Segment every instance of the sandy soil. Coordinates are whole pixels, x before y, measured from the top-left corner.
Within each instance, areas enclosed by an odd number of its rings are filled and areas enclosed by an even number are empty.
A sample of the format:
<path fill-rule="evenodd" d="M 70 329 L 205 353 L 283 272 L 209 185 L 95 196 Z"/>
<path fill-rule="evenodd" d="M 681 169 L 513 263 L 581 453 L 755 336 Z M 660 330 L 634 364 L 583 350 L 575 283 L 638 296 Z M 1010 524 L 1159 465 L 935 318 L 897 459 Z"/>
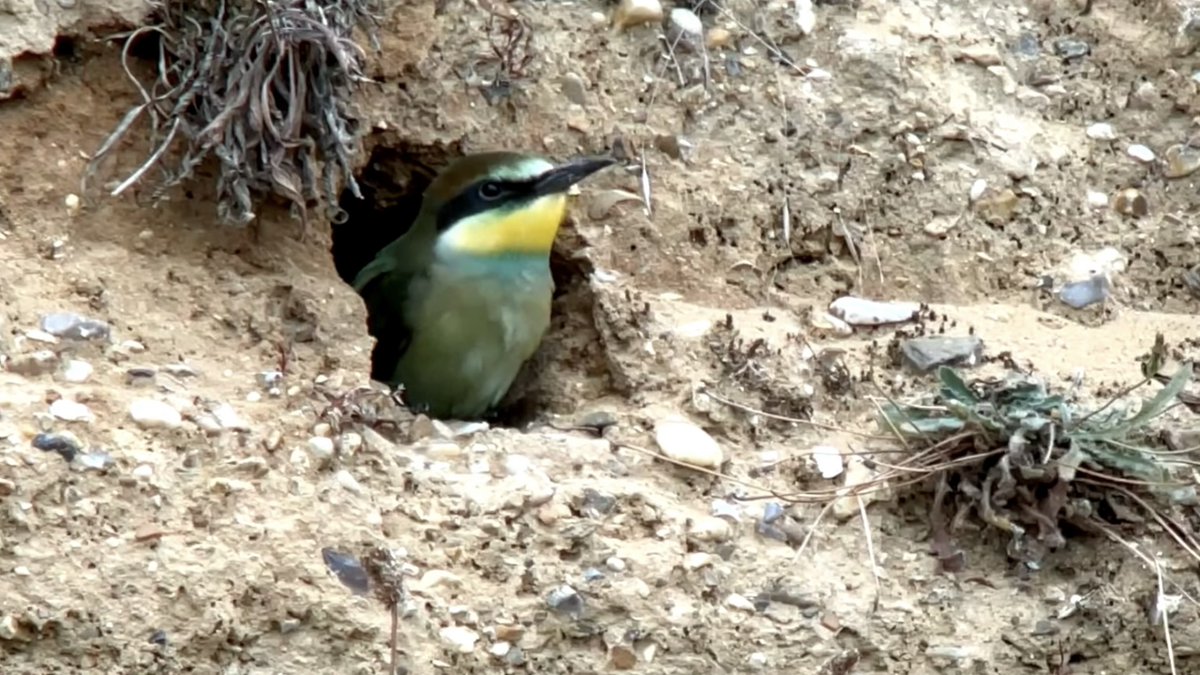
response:
<path fill-rule="evenodd" d="M 366 129 L 361 175 L 377 207 L 356 209 L 342 230 L 323 223 L 304 241 L 280 209 L 265 211 L 258 235 L 220 226 L 202 180 L 155 209 L 78 188 L 87 158 L 137 98 L 106 35 L 120 12 L 56 13 L 54 28 L 78 36 L 54 55 L 21 57 L 9 68 L 27 88 L 0 106 L 0 354 L 0 662 L 4 673 L 386 673 L 389 613 L 371 598 L 354 596 L 327 571 L 320 551 L 384 544 L 400 552 L 412 575 L 400 638 L 407 672 L 664 673 L 1171 673 L 1161 627 L 1148 622 L 1155 574 L 1126 550 L 1105 540 L 1075 539 L 1031 578 L 1015 574 L 998 535 L 964 532 L 967 573 L 940 575 L 928 551 L 927 499 L 915 493 L 883 495 L 868 506 L 869 543 L 856 507 L 822 520 L 805 549 L 755 534 L 764 507 L 745 483 L 792 491 L 824 482 L 805 456 L 818 443 L 854 449 L 860 432 L 874 432 L 867 371 L 895 393 L 928 386 L 880 355 L 888 330 L 840 338 L 817 335 L 812 319 L 840 294 L 933 303 L 952 334 L 982 336 L 989 356 L 1006 352 L 1059 387 L 1082 372 L 1085 390 L 1097 394 L 1137 381 L 1137 362 L 1159 331 L 1195 359 L 1198 297 L 1183 280 L 1198 252 L 1196 174 L 1175 178 L 1128 155 L 1132 143 L 1162 154 L 1195 136 L 1200 92 L 1181 2 L 1077 2 L 818 1 L 812 35 L 797 29 L 791 2 L 736 1 L 700 13 L 707 27 L 727 29 L 730 43 L 663 59 L 656 25 L 613 31 L 606 0 L 512 4 L 530 23 L 538 51 L 522 79 L 498 94 L 483 8 L 453 0 L 436 16 L 432 2 L 403 2 L 388 15 L 359 105 Z M 463 151 L 521 147 L 559 158 L 620 146 L 631 160 L 585 187 L 557 253 L 562 293 L 531 391 L 532 423 L 447 439 L 428 423 L 372 426 L 354 422 L 344 395 L 367 383 L 370 349 L 363 305 L 341 279 L 330 247 L 352 248 L 403 226 L 391 205 L 420 184 L 413 171 Z M 653 448 L 653 422 L 675 412 L 689 417 L 722 443 L 734 483 L 679 469 L 622 445 Z M 1105 308 L 1077 311 L 1034 289 L 1040 278 L 1107 246 L 1126 257 Z M 1196 568 L 1161 532 L 1142 526 L 1127 535 L 1192 591 Z M 1200 672 L 1196 607 L 1185 603 L 1171 621 L 1178 672 Z M 107 323 L 107 340 L 47 340 L 41 318 L 68 311 Z M 854 380 L 845 391 L 823 384 L 797 338 L 842 351 Z M 742 341 L 764 340 L 763 358 L 731 375 L 727 314 Z M 1089 202 L 1088 191 L 1111 195 L 1136 188 L 1148 209 L 1140 218 Z M 100 469 L 34 447 L 67 431 Z M 698 393 L 702 388 L 753 410 L 811 417 L 826 427 L 774 422 Z M 0 22 L 0 45 L 38 52 L 50 49 Z M 602 438 L 570 427 L 598 412 L 617 420 Z M 641 194 L 641 156 L 650 182 L 652 213 L 626 194 Z M 158 412 L 159 402 L 182 417 L 137 422 L 130 410 Z M 820 505 L 789 506 L 794 521 L 811 525 Z M 132 147 L 109 177 L 124 176 L 143 156 Z M 1088 137 L 1096 122 L 1111 124 L 1115 141 Z M 1170 423 L 1197 426 L 1183 411 Z"/>

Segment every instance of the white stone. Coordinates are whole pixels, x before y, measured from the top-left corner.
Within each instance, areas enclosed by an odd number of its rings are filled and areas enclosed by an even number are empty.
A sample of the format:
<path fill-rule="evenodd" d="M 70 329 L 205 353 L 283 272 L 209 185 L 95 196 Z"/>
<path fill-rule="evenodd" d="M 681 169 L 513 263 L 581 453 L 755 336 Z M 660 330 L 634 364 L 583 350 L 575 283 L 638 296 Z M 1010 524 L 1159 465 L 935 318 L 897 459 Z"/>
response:
<path fill-rule="evenodd" d="M 439 637 L 445 642 L 449 644 L 461 653 L 469 653 L 474 650 L 476 644 L 479 638 L 479 634 L 468 628 L 460 626 L 447 626 L 439 629 Z"/>
<path fill-rule="evenodd" d="M 94 367 L 88 362 L 76 359 L 71 359 L 65 362 L 62 375 L 65 381 L 73 383 L 82 383 L 88 380 L 94 371 Z"/>
<path fill-rule="evenodd" d="M 655 439 L 665 456 L 678 462 L 702 468 L 718 469 L 724 461 L 724 454 L 717 441 L 701 428 L 679 416 L 672 416 L 658 422 L 655 429 Z"/>
<path fill-rule="evenodd" d="M 823 478 L 828 479 L 835 478 L 843 472 L 844 468 L 844 464 L 842 454 L 836 447 L 825 445 L 817 446 L 812 449 L 812 458 L 819 472 Z"/>
<path fill-rule="evenodd" d="M 1111 141 L 1116 139 L 1117 135 L 1113 125 L 1106 123 L 1094 123 L 1087 128 L 1086 135 L 1093 140 Z"/>
<path fill-rule="evenodd" d="M 795 0 L 794 4 L 796 25 L 805 36 L 811 34 L 815 28 L 816 20 L 816 16 L 814 6 L 812 0 Z"/>
<path fill-rule="evenodd" d="M 51 404 L 49 409 L 52 416 L 61 420 L 72 422 L 91 422 L 95 419 L 94 415 L 87 406 L 81 403 L 67 399 L 58 399 Z"/>
<path fill-rule="evenodd" d="M 1155 152 L 1145 145 L 1137 144 L 1133 144 L 1128 147 L 1127 152 L 1134 159 L 1143 163 L 1150 163 L 1156 160 Z"/>
<path fill-rule="evenodd" d="M 918 303 L 904 302 L 884 302 L 868 300 L 851 296 L 844 296 L 834 301 L 829 307 L 830 313 L 851 325 L 879 325 L 908 322 L 914 319 L 919 309 Z"/>
<path fill-rule="evenodd" d="M 159 400 L 142 398 L 134 400 L 130 406 L 130 416 L 136 424 L 143 428 L 164 428 L 173 429 L 182 426 L 182 417 L 179 411 L 168 404 Z"/>
<path fill-rule="evenodd" d="M 691 10 L 684 8 L 676 8 L 671 10 L 670 15 L 671 22 L 675 26 L 683 33 L 698 37 L 703 34 L 703 24 L 699 17 Z"/>
<path fill-rule="evenodd" d="M 308 447 L 311 454 L 316 458 L 320 460 L 327 460 L 333 457 L 335 449 L 334 441 L 330 438 L 326 436 L 312 436 L 308 442 Z"/>

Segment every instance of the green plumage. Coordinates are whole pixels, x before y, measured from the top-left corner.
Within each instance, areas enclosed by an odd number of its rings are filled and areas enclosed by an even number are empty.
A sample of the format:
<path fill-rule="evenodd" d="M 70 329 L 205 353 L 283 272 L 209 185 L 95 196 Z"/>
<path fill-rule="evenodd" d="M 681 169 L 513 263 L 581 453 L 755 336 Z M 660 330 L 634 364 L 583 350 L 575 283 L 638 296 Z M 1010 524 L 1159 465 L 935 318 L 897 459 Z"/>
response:
<path fill-rule="evenodd" d="M 369 332 L 378 340 L 373 358 L 373 377 L 392 386 L 404 385 L 407 404 L 434 417 L 462 419 L 479 418 L 495 406 L 507 392 L 523 363 L 534 354 L 549 324 L 553 285 L 549 268 L 549 253 L 512 255 L 472 255 L 439 248 L 438 211 L 460 191 L 491 175 L 520 176 L 522 169 L 535 177 L 551 165 L 538 158 L 508 153 L 469 156 L 447 168 L 427 190 L 420 213 L 411 230 L 386 247 L 356 277 L 354 284 L 369 308 Z"/>

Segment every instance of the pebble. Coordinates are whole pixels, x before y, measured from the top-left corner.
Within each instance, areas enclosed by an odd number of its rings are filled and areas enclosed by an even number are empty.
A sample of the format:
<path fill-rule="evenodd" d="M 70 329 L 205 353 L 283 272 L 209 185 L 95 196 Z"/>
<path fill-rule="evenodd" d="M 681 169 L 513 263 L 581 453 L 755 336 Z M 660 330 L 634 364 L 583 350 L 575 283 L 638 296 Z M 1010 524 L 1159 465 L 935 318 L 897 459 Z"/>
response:
<path fill-rule="evenodd" d="M 1124 215 L 1128 215 L 1140 218 L 1148 215 L 1148 202 L 1145 196 L 1136 188 L 1131 187 L 1122 190 L 1116 194 L 1113 200 L 1113 209 L 1118 213 Z"/>
<path fill-rule="evenodd" d="M 852 296 L 844 296 L 832 302 L 829 307 L 829 312 L 852 326 L 861 325 L 873 326 L 908 322 L 915 319 L 920 308 L 917 303 L 899 302 L 884 302 L 868 300 Z"/>
<path fill-rule="evenodd" d="M 811 452 L 811 456 L 822 478 L 831 479 L 840 475 L 844 470 L 844 465 L 842 453 L 835 447 L 827 445 L 821 445 L 813 448 Z"/>
<path fill-rule="evenodd" d="M 333 440 L 326 436 L 313 436 L 308 441 L 308 448 L 313 457 L 321 461 L 325 461 L 331 459 L 335 451 L 335 445 Z"/>
<path fill-rule="evenodd" d="M 732 35 L 729 30 L 719 27 L 714 27 L 708 31 L 706 38 L 706 43 L 709 49 L 716 49 L 730 46 L 732 39 Z"/>
<path fill-rule="evenodd" d="M 135 399 L 130 406 L 130 416 L 137 425 L 143 428 L 159 428 L 174 429 L 182 426 L 182 417 L 179 411 L 167 403 L 154 399 Z"/>
<path fill-rule="evenodd" d="M 1086 198 L 1088 205 L 1092 208 L 1103 208 L 1108 206 L 1109 200 L 1108 195 L 1103 192 L 1089 189 L 1086 194 Z"/>
<path fill-rule="evenodd" d="M 1110 286 L 1105 275 L 1099 274 L 1090 279 L 1068 283 L 1059 291 L 1058 296 L 1061 301 L 1074 309 L 1082 309 L 1096 303 L 1102 302 L 1109 297 Z"/>
<path fill-rule="evenodd" d="M 95 416 L 86 405 L 78 402 L 63 398 L 55 401 L 50 405 L 49 410 L 51 415 L 61 420 L 72 422 L 91 422 L 95 420 Z"/>
<path fill-rule="evenodd" d="M 816 15 L 813 0 L 794 0 L 794 15 L 798 29 L 805 35 L 809 35 L 815 30 L 816 24 Z"/>
<path fill-rule="evenodd" d="M 614 15 L 614 24 L 616 28 L 622 29 L 645 24 L 662 22 L 664 15 L 664 10 L 660 0 L 621 0 Z"/>
<path fill-rule="evenodd" d="M 987 44 L 975 44 L 959 51 L 959 58 L 968 60 L 980 66 L 988 67 L 1002 65 L 1002 59 L 998 50 L 995 46 Z"/>
<path fill-rule="evenodd" d="M 626 562 L 620 558 L 615 556 L 611 556 L 606 559 L 605 564 L 611 571 L 618 572 L 622 572 L 626 570 L 627 566 Z"/>
<path fill-rule="evenodd" d="M 111 455 L 105 451 L 93 450 L 93 451 L 76 454 L 74 460 L 80 468 L 102 471 L 113 465 L 114 461 Z"/>
<path fill-rule="evenodd" d="M 853 334 L 853 328 L 850 324 L 835 316 L 827 312 L 814 311 L 809 314 L 809 322 L 810 326 L 816 333 L 824 335 L 846 337 Z"/>
<path fill-rule="evenodd" d="M 564 584 L 552 590 L 548 595 L 546 599 L 547 604 L 557 612 L 564 614 L 576 619 L 582 616 L 585 606 L 583 597 L 572 587 Z"/>
<path fill-rule="evenodd" d="M 1155 153 L 1147 146 L 1139 144 L 1133 144 L 1128 147 L 1127 152 L 1129 156 L 1138 161 L 1144 163 L 1151 163 L 1155 161 L 1156 157 Z"/>
<path fill-rule="evenodd" d="M 364 439 L 361 434 L 354 432 L 344 432 L 339 439 L 339 447 L 342 452 L 348 455 L 354 454 L 364 446 Z"/>
<path fill-rule="evenodd" d="M 336 472 L 334 477 L 336 481 L 342 488 L 355 495 L 363 495 L 363 487 L 351 473 L 345 469 L 341 469 Z"/>
<path fill-rule="evenodd" d="M 665 456 L 673 460 L 696 467 L 717 469 L 724 463 L 724 454 L 719 444 L 706 431 L 679 416 L 672 416 L 657 422 L 655 429 L 655 439 Z"/>
<path fill-rule="evenodd" d="M 688 530 L 688 536 L 695 541 L 717 543 L 727 541 L 732 537 L 733 531 L 732 525 L 725 519 L 714 516 L 703 516 L 695 519 L 690 522 Z"/>
<path fill-rule="evenodd" d="M 69 432 L 50 432 L 37 434 L 30 443 L 35 448 L 47 452 L 56 452 L 68 462 L 74 459 L 77 454 L 83 450 L 83 445 L 79 438 Z"/>
<path fill-rule="evenodd" d="M 701 20 L 694 12 L 686 8 L 678 7 L 671 10 L 669 17 L 672 25 L 682 35 L 694 38 L 698 38 L 702 36 L 704 32 L 703 24 Z"/>
<path fill-rule="evenodd" d="M 744 596 L 736 593 L 731 593 L 724 601 L 726 605 L 734 609 L 747 612 L 754 613 L 756 609 L 753 602 Z"/>
<path fill-rule="evenodd" d="M 40 324 L 41 330 L 60 338 L 76 340 L 95 341 L 107 340 L 111 334 L 111 328 L 107 323 L 85 317 L 72 313 L 51 313 L 42 317 Z"/>
<path fill-rule="evenodd" d="M 1116 139 L 1117 135 L 1113 125 L 1106 123 L 1094 123 L 1087 128 L 1086 135 L 1093 140 L 1111 141 Z"/>
<path fill-rule="evenodd" d="M 562 78 L 561 83 L 561 90 L 564 96 L 572 103 L 579 105 L 586 105 L 587 101 L 585 83 L 581 77 L 573 73 L 569 73 Z"/>
<path fill-rule="evenodd" d="M 1164 153 L 1164 175 L 1168 178 L 1180 178 L 1190 175 L 1200 168 L 1200 150 L 1189 145 L 1176 144 L 1169 147 Z"/>
<path fill-rule="evenodd" d="M 920 373 L 928 373 L 941 366 L 968 367 L 976 366 L 982 361 L 984 346 L 982 339 L 977 336 L 948 336 L 939 335 L 905 339 L 900 344 L 900 349 L 906 365 Z"/>
<path fill-rule="evenodd" d="M 712 565 L 715 560 L 715 555 L 706 552 L 699 551 L 685 554 L 682 565 L 686 571 L 694 571 Z"/>
<path fill-rule="evenodd" d="M 439 629 L 439 637 L 445 642 L 452 646 L 460 653 L 469 653 L 474 650 L 475 646 L 479 639 L 479 634 L 471 629 L 461 626 L 447 626 Z"/>
<path fill-rule="evenodd" d="M 1075 39 L 1063 37 L 1058 39 L 1054 42 L 1054 52 L 1064 59 L 1071 59 L 1080 58 L 1090 53 L 1090 46 L 1088 43 Z"/>
<path fill-rule="evenodd" d="M 0 619 L 0 640 L 8 641 L 12 641 L 17 639 L 19 635 L 19 625 L 16 616 L 12 614 L 5 614 Z"/>
<path fill-rule="evenodd" d="M 82 383 L 87 381 L 94 371 L 94 367 L 89 363 L 85 361 L 76 359 L 70 359 L 64 363 L 62 374 L 63 379 L 72 383 Z"/>

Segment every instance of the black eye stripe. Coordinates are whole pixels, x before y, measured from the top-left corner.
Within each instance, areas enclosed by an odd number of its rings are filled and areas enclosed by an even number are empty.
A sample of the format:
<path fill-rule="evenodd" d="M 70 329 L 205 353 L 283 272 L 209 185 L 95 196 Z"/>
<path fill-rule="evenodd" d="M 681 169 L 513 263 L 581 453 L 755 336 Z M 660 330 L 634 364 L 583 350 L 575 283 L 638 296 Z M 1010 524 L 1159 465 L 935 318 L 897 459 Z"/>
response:
<path fill-rule="evenodd" d="M 531 192 L 534 183 L 525 181 L 507 181 L 491 179 L 482 179 L 467 186 L 451 199 L 441 206 L 437 214 L 437 228 L 439 232 L 448 229 L 456 222 L 483 212 L 500 208 L 510 208 L 524 201 Z M 484 199 L 480 194 L 480 187 L 486 183 L 493 183 L 504 192 L 498 198 Z"/>

